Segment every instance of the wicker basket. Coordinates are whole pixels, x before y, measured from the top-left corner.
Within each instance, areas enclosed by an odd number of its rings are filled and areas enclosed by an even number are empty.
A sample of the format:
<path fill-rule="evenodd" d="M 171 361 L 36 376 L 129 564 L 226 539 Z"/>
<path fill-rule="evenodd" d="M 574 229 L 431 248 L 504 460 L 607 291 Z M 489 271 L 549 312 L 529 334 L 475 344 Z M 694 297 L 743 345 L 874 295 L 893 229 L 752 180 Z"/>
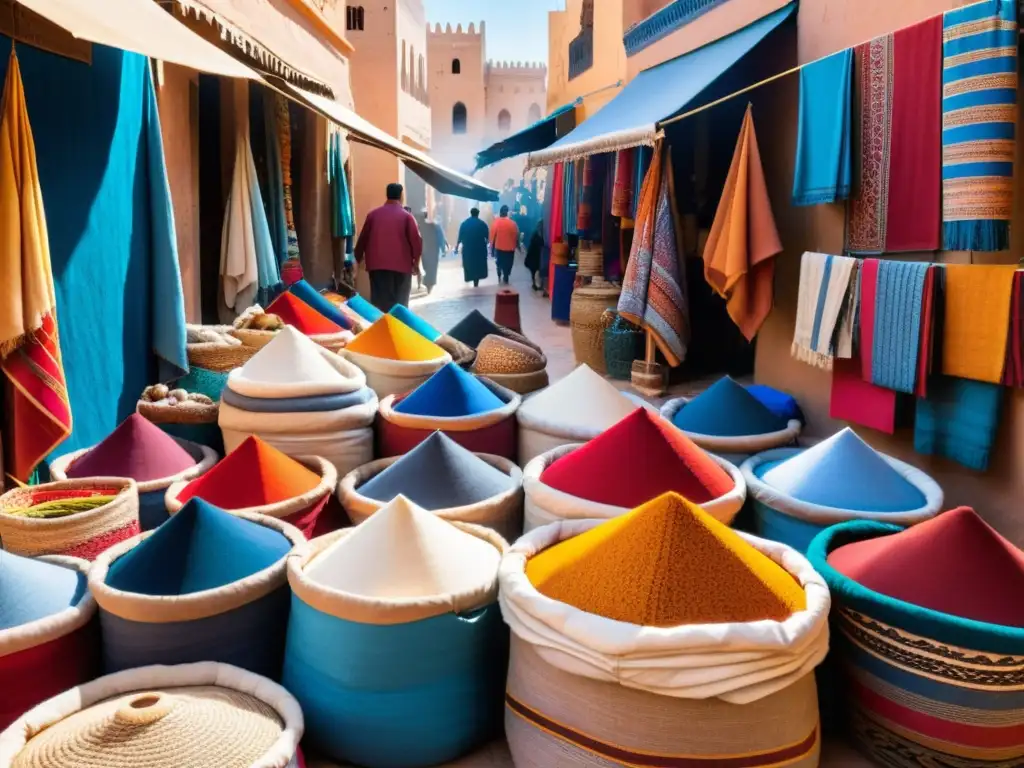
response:
<path fill-rule="evenodd" d="M 219 403 L 203 403 L 192 401 L 171 405 L 165 400 L 154 402 L 140 399 L 137 403 L 137 412 L 149 421 L 158 425 L 170 424 L 189 425 L 196 425 L 217 424 Z"/>
<path fill-rule="evenodd" d="M 661 363 L 648 363 L 643 360 L 634 360 L 631 367 L 631 381 L 634 388 L 643 395 L 651 397 L 658 397 L 666 392 L 667 380 L 667 369 Z"/>
<path fill-rule="evenodd" d="M 578 276 L 603 277 L 604 273 L 604 258 L 602 246 L 599 244 L 593 244 L 588 247 L 581 246 L 578 256 Z"/>
<path fill-rule="evenodd" d="M 604 336 L 604 354 L 607 376 L 620 380 L 630 380 L 633 361 L 644 357 L 645 338 L 643 330 L 621 317 L 615 312 L 608 310 L 602 318 L 605 325 Z"/>
<path fill-rule="evenodd" d="M 620 289 L 601 278 L 593 278 L 592 283 L 576 289 L 573 293 L 570 308 L 570 321 L 574 354 L 578 364 L 587 364 L 594 370 L 602 374 L 606 372 L 604 349 L 604 334 L 605 328 L 602 317 L 607 310 L 617 307 Z"/>
<path fill-rule="evenodd" d="M 231 330 L 231 335 L 242 341 L 244 345 L 259 349 L 268 344 L 276 337 L 278 331 L 261 330 L 248 328 L 237 328 Z M 346 346 L 353 336 L 350 332 L 343 331 L 338 333 L 308 335 L 310 339 L 319 345 L 332 352 L 337 353 Z"/>

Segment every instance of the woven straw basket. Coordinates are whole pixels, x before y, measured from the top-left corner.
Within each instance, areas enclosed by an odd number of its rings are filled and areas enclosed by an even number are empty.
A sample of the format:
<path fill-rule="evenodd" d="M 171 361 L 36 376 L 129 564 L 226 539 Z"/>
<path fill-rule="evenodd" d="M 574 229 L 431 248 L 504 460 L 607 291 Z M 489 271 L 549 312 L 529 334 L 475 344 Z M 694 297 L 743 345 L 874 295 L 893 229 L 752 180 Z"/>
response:
<path fill-rule="evenodd" d="M 107 477 L 57 481 L 30 487 L 13 489 L 0 496 L 0 540 L 5 550 L 29 557 L 44 555 L 64 555 L 92 560 L 109 547 L 140 532 L 138 487 L 133 479 Z M 52 518 L 31 518 L 6 514 L 5 509 L 30 505 L 42 494 L 98 490 L 114 492 L 114 499 L 108 503 L 90 510 Z"/>
<path fill-rule="evenodd" d="M 216 343 L 199 343 L 187 345 L 187 354 L 190 365 L 218 372 L 226 372 L 244 365 L 258 351 L 258 347 L 253 347 L 246 344 L 232 345 Z"/>
<path fill-rule="evenodd" d="M 578 254 L 578 268 L 577 275 L 585 277 L 603 277 L 604 273 L 604 261 L 603 250 L 600 244 L 593 244 L 588 247 L 581 247 Z"/>
<path fill-rule="evenodd" d="M 270 343 L 277 336 L 277 331 L 262 330 L 245 328 L 246 329 L 233 328 L 230 334 L 242 341 L 244 345 L 259 349 Z M 315 334 L 307 336 L 313 341 L 328 350 L 337 353 L 342 349 L 352 340 L 353 336 L 351 332 L 343 330 L 337 333 L 327 334 Z"/>
<path fill-rule="evenodd" d="M 604 348 L 605 323 L 602 317 L 606 311 L 617 307 L 620 289 L 600 278 L 594 278 L 590 286 L 582 286 L 573 292 L 570 309 L 570 320 L 574 355 L 578 364 L 586 364 L 603 375 L 606 371 Z"/>
<path fill-rule="evenodd" d="M 52 768 L 56 766 L 102 766 L 108 768 L 181 768 L 200 765 L 221 768 L 297 768 L 300 764 L 299 742 L 305 730 L 300 705 L 290 693 L 272 680 L 223 663 L 204 662 L 172 666 L 149 666 L 108 675 L 80 685 L 35 707 L 0 736 L 0 768 Z"/>
<path fill-rule="evenodd" d="M 473 505 L 431 510 L 437 516 L 450 521 L 476 524 L 494 530 L 507 541 L 514 541 L 522 532 L 522 511 L 523 507 L 522 470 L 510 460 L 495 455 L 476 453 L 478 457 L 512 478 L 515 486 L 508 491 Z M 338 485 L 337 497 L 353 523 L 359 525 L 388 503 L 369 498 L 360 494 L 358 488 L 399 460 L 399 456 L 374 461 L 361 467 L 342 478 Z"/>

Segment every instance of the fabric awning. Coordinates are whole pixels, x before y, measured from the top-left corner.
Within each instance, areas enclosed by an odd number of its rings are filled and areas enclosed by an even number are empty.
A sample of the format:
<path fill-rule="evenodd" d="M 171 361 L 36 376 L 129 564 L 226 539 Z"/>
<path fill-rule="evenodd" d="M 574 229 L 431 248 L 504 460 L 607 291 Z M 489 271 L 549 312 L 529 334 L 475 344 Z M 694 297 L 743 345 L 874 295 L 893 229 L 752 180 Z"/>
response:
<path fill-rule="evenodd" d="M 693 51 L 641 72 L 601 109 L 571 132 L 547 148 L 530 154 L 526 165 L 531 168 L 574 159 L 597 153 L 614 151 L 642 145 L 653 145 L 659 135 L 659 123 L 684 109 L 720 76 L 741 59 L 770 33 L 791 16 L 797 6 L 793 2 L 734 33 Z"/>
<path fill-rule="evenodd" d="M 301 90 L 277 78 L 265 77 L 193 32 L 151 0 L 16 0 L 22 5 L 66 30 L 75 37 L 216 75 L 254 80 L 270 85 L 286 96 L 319 112 L 348 131 L 351 139 L 372 145 L 397 156 L 428 183 L 442 192 L 478 200 L 498 200 L 498 192 L 464 175 L 437 163 L 425 155 L 407 146 L 337 102 Z"/>
<path fill-rule="evenodd" d="M 575 129 L 576 107 L 583 103 L 583 99 L 579 98 L 573 102 L 560 107 L 550 114 L 518 132 L 498 142 L 476 154 L 476 166 L 478 170 L 508 158 L 550 147 L 561 136 Z"/>
<path fill-rule="evenodd" d="M 77 38 L 222 76 L 253 79 L 257 75 L 248 67 L 183 26 L 152 0 L 17 0 L 20 4 L 64 29 Z"/>
<path fill-rule="evenodd" d="M 231 43 L 247 56 L 256 70 L 280 77 L 306 90 L 333 98 L 347 106 L 352 106 L 350 78 L 347 59 L 335 51 L 307 27 L 305 20 L 286 13 L 270 0 L 171 0 L 189 24 L 193 18 L 216 27 L 219 37 Z"/>
<path fill-rule="evenodd" d="M 268 77 L 264 79 L 267 84 L 293 99 L 315 110 L 347 131 L 351 140 L 373 146 L 397 156 L 406 166 L 439 192 L 480 201 L 498 201 L 499 192 L 473 178 L 443 166 L 424 153 L 405 144 L 337 102 L 322 96 L 302 90 L 281 79 Z"/>

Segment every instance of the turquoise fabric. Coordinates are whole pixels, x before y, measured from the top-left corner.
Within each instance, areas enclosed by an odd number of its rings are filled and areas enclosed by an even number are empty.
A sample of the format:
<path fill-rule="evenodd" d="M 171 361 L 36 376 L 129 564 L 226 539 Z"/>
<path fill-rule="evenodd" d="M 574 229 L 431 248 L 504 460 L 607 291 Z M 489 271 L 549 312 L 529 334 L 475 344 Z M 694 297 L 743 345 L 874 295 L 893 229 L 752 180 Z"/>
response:
<path fill-rule="evenodd" d="M 320 612 L 293 595 L 282 683 L 299 700 L 306 722 L 305 740 L 334 760 L 379 768 L 418 768 L 446 763 L 473 751 L 500 732 L 507 657 L 508 635 L 496 603 L 463 616 L 450 613 L 415 622 L 383 625 L 360 624 Z"/>
<path fill-rule="evenodd" d="M 361 296 L 357 294 L 346 301 L 346 305 L 353 311 L 368 322 L 373 323 L 385 314 Z"/>
<path fill-rule="evenodd" d="M 108 585 L 122 591 L 140 594 L 171 596 L 189 594 L 222 587 L 252 575 L 276 563 L 290 551 L 292 545 L 285 536 L 275 530 L 230 514 L 199 499 L 192 499 L 147 539 L 111 564 L 106 580 Z"/>
<path fill-rule="evenodd" d="M 904 602 L 870 590 L 840 573 L 828 564 L 828 555 L 845 544 L 895 533 L 903 529 L 898 526 L 870 521 L 851 521 L 827 528 L 814 539 L 806 554 L 814 568 L 825 580 L 832 594 L 834 604 L 846 606 L 882 622 L 896 626 L 918 635 L 972 650 L 994 653 L 1019 655 L 1024 647 L 1024 629 L 1001 626 L 954 616 Z M 1024 696 L 1014 707 L 1024 706 Z"/>
<path fill-rule="evenodd" d="M 228 380 L 228 373 L 212 371 L 208 369 L 197 367 L 192 367 L 188 374 L 174 381 L 172 388 L 181 388 L 190 393 L 197 393 L 204 394 L 216 401 L 220 398 Z"/>
<path fill-rule="evenodd" d="M 78 604 L 87 592 L 87 584 L 85 575 L 72 569 L 0 550 L 0 631 L 16 627 L 51 616 Z"/>
<path fill-rule="evenodd" d="M 435 373 L 425 382 L 395 405 L 395 411 L 402 414 L 441 418 L 467 417 L 487 413 L 503 407 L 505 403 L 475 376 L 453 363 L 449 363 Z"/>
<path fill-rule="evenodd" d="M 774 414 L 749 392 L 727 375 L 720 379 L 677 411 L 672 422 L 682 430 L 693 433 L 712 436 L 731 437 L 766 434 L 786 429 L 788 422 Z"/>
<path fill-rule="evenodd" d="M 801 68 L 797 145 L 792 196 L 793 206 L 805 206 L 836 202 L 848 198 L 851 186 L 851 128 L 852 116 L 853 48 L 846 49 Z"/>
<path fill-rule="evenodd" d="M 389 312 L 392 316 L 399 320 L 414 330 L 429 341 L 434 342 L 443 334 L 431 325 L 425 320 L 414 313 L 405 306 L 397 303 Z"/>
<path fill-rule="evenodd" d="M 74 421 L 73 434 L 58 447 L 57 455 L 97 444 L 135 409 L 139 394 L 153 381 L 166 380 L 187 370 L 184 318 L 174 229 L 166 180 L 158 120 L 148 61 L 142 56 L 93 44 L 91 65 L 23 45 L 18 48 L 47 221 L 64 368 Z M 11 41 L 0 36 L 0 77 L 5 77 Z"/>
<path fill-rule="evenodd" d="M 256 253 L 258 284 L 258 301 L 264 306 L 270 303 L 280 290 L 282 286 L 281 276 L 268 219 L 254 163 L 250 141 L 246 147 L 246 161 L 249 167 L 249 197 L 254 243 Z"/>
<path fill-rule="evenodd" d="M 344 329 L 352 329 L 352 322 L 336 308 L 331 302 L 304 279 L 301 279 L 289 287 L 289 291 L 314 309 Z"/>
<path fill-rule="evenodd" d="M 330 137 L 329 151 L 327 168 L 331 194 L 331 210 L 332 236 L 339 238 L 349 238 L 355 235 L 354 211 L 344 166 L 344 160 L 342 148 L 342 135 L 338 132 L 334 132 Z"/>
<path fill-rule="evenodd" d="M 984 471 L 988 468 L 990 455 L 997 433 L 1004 388 L 1000 385 L 952 377 L 933 377 L 928 384 L 928 398 L 917 398 L 914 438 L 914 450 L 921 454 L 943 456 L 975 470 Z"/>

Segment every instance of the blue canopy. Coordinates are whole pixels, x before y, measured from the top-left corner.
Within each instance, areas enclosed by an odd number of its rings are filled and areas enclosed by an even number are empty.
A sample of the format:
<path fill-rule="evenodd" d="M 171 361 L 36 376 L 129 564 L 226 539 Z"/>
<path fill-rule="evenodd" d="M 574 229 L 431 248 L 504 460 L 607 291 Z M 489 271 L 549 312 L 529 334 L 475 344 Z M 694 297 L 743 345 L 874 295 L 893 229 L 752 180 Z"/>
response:
<path fill-rule="evenodd" d="M 556 141 L 560 135 L 564 135 L 576 127 L 575 116 L 575 108 L 582 103 L 582 98 L 578 98 L 574 102 L 561 106 L 550 114 L 527 127 L 479 152 L 476 156 L 476 169 L 478 170 L 508 158 L 546 148 Z"/>
<path fill-rule="evenodd" d="M 688 53 L 641 72 L 601 109 L 547 149 L 530 155 L 530 167 L 546 165 L 579 156 L 628 148 L 654 142 L 660 122 L 683 110 L 724 73 L 741 59 L 794 12 L 797 3 L 792 3 L 729 35 Z"/>

